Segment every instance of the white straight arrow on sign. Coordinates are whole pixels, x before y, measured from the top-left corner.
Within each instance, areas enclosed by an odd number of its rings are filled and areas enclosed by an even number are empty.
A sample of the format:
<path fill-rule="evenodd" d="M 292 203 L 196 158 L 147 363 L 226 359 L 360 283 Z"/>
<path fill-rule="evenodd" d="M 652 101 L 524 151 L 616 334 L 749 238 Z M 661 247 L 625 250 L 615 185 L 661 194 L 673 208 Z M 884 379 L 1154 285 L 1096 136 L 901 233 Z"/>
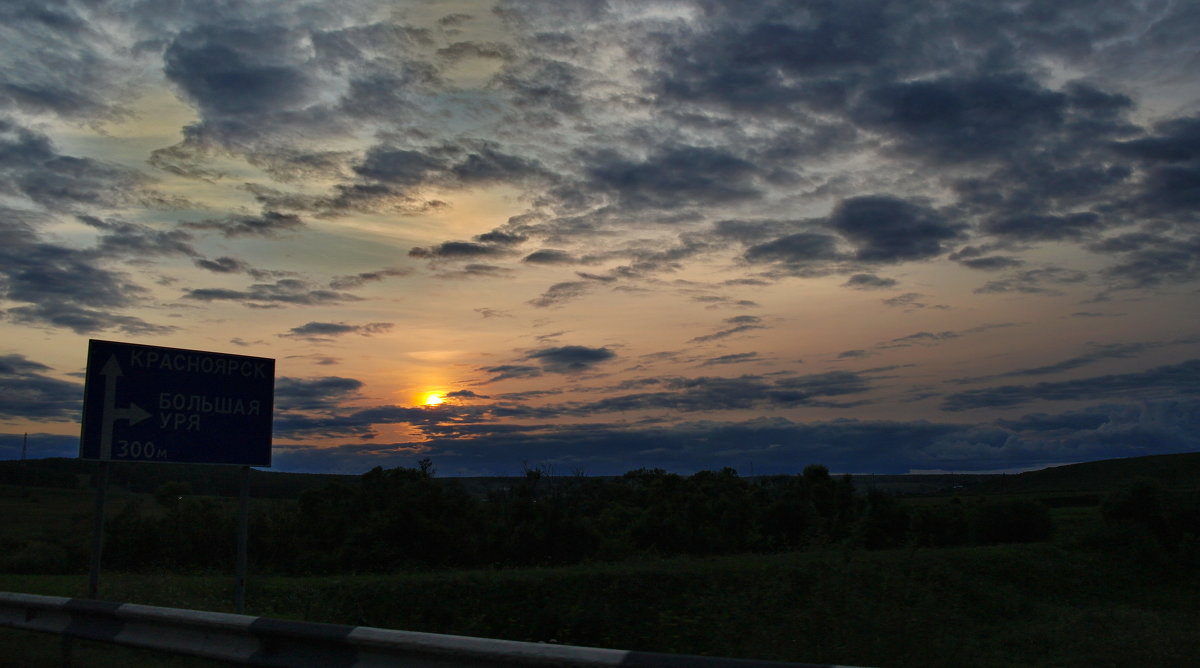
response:
<path fill-rule="evenodd" d="M 152 414 L 131 402 L 128 408 L 116 408 L 116 391 L 117 379 L 123 374 L 114 354 L 99 372 L 105 377 L 105 390 L 102 414 L 100 460 L 111 460 L 113 433 L 113 427 L 116 420 L 122 419 L 127 420 L 131 426 L 151 417 Z"/>

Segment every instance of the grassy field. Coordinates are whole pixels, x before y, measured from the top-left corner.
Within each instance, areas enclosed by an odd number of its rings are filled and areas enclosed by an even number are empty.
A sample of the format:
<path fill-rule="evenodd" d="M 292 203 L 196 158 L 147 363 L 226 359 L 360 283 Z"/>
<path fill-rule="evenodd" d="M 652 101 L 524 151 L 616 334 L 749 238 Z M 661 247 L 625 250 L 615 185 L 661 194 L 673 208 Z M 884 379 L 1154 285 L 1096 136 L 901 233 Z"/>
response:
<path fill-rule="evenodd" d="M 262 577 L 252 580 L 247 612 L 275 617 L 512 639 L 652 651 L 873 666 L 1062 666 L 1130 665 L 1191 666 L 1200 650 L 1200 577 L 1180 570 L 1138 567 L 1138 557 L 1051 544 L 865 552 L 844 550 L 577 566 L 568 568 L 305 578 Z M 106 574 L 102 582 L 103 599 L 199 609 L 229 610 L 229 576 Z M 76 596 L 83 588 L 84 576 L 0 576 L 0 590 Z M 9 633 L 0 636 L 0 656 L 17 657 L 31 645 Z M 50 658 L 53 666 L 56 644 L 49 641 Z"/>
<path fill-rule="evenodd" d="M 1200 649 L 1200 571 L 1182 557 L 1134 537 L 1097 539 L 1101 518 L 1096 504 L 1054 507 L 1055 538 L 1051 543 L 873 551 L 836 547 L 793 553 L 647 560 L 554 568 L 423 572 L 319 577 L 252 576 L 247 602 L 250 615 L 489 637 L 651 651 L 869 666 L 1192 666 Z M 1 540 L 15 546 L 31 540 L 85 547 L 90 533 L 91 492 L 81 489 L 30 488 L 27 498 L 0 484 Z M 233 611 L 231 574 L 103 573 L 101 599 L 204 610 Z M 1081 491 L 1106 492 L 1122 479 L 1108 462 L 1075 469 L 1084 482 L 1075 482 L 1062 471 L 1003 481 L 1008 494 L 1047 499 Z M 58 637 L 0 630 L 0 668 L 60 665 L 61 643 Z M 197 667 L 217 664 L 80 642 L 74 648 L 76 665 Z M 0 590 L 73 597 L 85 592 L 86 574 L 63 575 L 0 574 Z M 907 497 L 909 506 L 981 502 L 965 497 Z M 120 490 L 109 501 L 114 513 L 135 497 L 152 506 L 154 497 Z M 1141 472 L 1162 467 L 1163 461 L 1126 461 Z"/>

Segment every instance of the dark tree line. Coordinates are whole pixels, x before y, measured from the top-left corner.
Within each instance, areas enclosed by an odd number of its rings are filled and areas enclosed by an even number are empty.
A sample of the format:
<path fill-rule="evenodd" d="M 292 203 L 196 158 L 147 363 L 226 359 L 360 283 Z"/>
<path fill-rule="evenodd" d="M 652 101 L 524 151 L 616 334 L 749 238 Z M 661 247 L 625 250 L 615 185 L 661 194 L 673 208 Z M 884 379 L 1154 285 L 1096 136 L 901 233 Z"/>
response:
<path fill-rule="evenodd" d="M 251 557 L 259 571 L 286 573 L 389 572 L 409 569 L 556 565 L 644 556 L 703 555 L 791 550 L 830 545 L 847 545 L 875 549 L 907 545 L 928 547 L 1047 540 L 1053 532 L 1048 507 L 1035 501 L 948 502 L 913 508 L 878 490 L 856 495 L 850 476 L 834 477 L 821 465 L 808 466 L 801 475 L 744 479 L 730 468 L 684 476 L 659 470 L 635 470 L 617 478 L 556 478 L 534 469 L 505 489 L 472 495 L 453 479 L 436 479 L 428 461 L 419 468 L 373 469 L 353 484 L 334 483 L 304 492 L 296 503 L 258 503 L 251 523 Z M 235 549 L 234 508 L 231 503 L 186 496 L 186 487 L 161 488 L 155 505 L 132 503 L 111 521 L 106 559 L 110 568 L 227 569 Z"/>

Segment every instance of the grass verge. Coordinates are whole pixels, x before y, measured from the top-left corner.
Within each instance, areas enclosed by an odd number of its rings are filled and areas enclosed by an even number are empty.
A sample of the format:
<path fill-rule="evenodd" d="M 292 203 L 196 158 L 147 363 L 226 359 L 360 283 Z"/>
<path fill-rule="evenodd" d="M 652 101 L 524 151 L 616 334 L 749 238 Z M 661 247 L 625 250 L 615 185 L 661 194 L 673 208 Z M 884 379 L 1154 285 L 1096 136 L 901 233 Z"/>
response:
<path fill-rule="evenodd" d="M 839 550 L 792 554 L 661 560 L 548 569 L 448 572 L 336 577 L 259 577 L 252 580 L 248 603 L 251 613 L 276 617 L 478 636 L 651 651 L 873 666 L 1071 666 L 1124 665 L 1191 666 L 1200 651 L 1199 577 L 1180 571 L 1147 571 L 1125 557 L 1048 544 L 870 552 Z M 213 610 L 229 610 L 230 578 L 223 576 L 105 574 L 102 599 Z M 78 594 L 84 579 L 79 576 L 0 576 L 0 589 L 59 595 Z"/>

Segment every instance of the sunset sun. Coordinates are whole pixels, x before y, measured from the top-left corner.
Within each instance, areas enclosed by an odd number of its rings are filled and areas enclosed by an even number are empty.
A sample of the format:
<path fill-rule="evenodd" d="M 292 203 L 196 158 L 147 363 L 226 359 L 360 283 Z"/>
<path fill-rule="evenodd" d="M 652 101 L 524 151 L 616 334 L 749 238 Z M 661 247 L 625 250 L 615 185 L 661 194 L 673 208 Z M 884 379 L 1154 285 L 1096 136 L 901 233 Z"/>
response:
<path fill-rule="evenodd" d="M 429 406 L 436 406 L 444 403 L 445 399 L 441 394 L 432 392 L 426 394 L 424 400 L 424 405 Z"/>

